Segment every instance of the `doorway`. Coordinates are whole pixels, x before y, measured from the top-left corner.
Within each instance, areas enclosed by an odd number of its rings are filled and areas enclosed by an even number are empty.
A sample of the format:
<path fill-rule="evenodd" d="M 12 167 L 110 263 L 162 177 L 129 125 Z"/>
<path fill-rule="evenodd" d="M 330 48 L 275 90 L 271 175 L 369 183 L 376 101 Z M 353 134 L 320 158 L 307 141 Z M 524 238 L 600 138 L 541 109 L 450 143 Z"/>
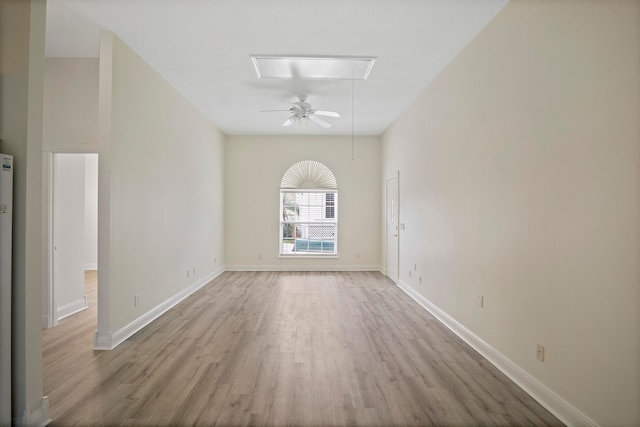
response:
<path fill-rule="evenodd" d="M 53 327 L 62 319 L 89 308 L 85 287 L 85 271 L 97 271 L 97 217 L 98 183 L 98 155 L 94 153 L 49 153 L 49 203 L 48 288 L 45 293 L 47 300 L 44 309 L 43 319 L 46 327 Z"/>
<path fill-rule="evenodd" d="M 396 284 L 399 279 L 399 228 L 399 176 L 387 179 L 386 184 L 386 274 Z"/>

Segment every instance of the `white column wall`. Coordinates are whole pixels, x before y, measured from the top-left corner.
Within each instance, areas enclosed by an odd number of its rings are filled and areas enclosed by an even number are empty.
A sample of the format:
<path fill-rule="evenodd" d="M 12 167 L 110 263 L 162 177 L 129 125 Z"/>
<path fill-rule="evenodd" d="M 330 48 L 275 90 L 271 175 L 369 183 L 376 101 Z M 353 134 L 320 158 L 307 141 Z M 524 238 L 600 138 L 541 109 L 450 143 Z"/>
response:
<path fill-rule="evenodd" d="M 97 348 L 111 347 L 134 332 L 182 297 L 220 272 L 224 263 L 223 241 L 224 137 L 203 115 L 125 44 L 111 33 L 103 33 L 101 48 L 99 130 L 100 135 L 99 166 L 99 208 L 100 214 L 98 319 Z"/>

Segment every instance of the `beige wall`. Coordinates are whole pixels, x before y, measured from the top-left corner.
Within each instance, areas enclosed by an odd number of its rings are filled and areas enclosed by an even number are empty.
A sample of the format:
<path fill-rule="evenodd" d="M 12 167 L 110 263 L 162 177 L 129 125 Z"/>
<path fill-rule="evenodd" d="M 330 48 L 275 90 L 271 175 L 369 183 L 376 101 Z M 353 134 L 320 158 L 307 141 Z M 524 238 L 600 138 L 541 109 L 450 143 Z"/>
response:
<path fill-rule="evenodd" d="M 156 72 L 119 39 L 105 32 L 101 50 L 101 90 L 99 170 L 99 211 L 101 215 L 99 235 L 99 310 L 99 335 L 115 333 L 200 280 L 220 270 L 224 264 L 223 237 L 224 137 L 215 127 Z M 140 294 L 140 304 L 134 308 L 134 294 Z M 109 305 L 105 311 L 103 304 L 106 300 Z"/>
<path fill-rule="evenodd" d="M 640 1 L 511 1 L 383 135 L 384 177 L 401 170 L 401 221 L 407 224 L 401 235 L 400 279 L 585 416 L 601 425 L 640 425 L 640 208 Z M 407 275 L 414 262 L 423 278 L 422 285 Z M 538 342 L 547 348 L 544 364 L 535 359 Z M 479 307 L 478 296 L 484 296 L 484 308 Z"/>
<path fill-rule="evenodd" d="M 354 145 L 355 161 L 351 155 L 351 137 L 268 136 L 228 136 L 226 146 L 225 249 L 227 265 L 229 269 L 379 269 L 379 238 L 380 204 L 378 187 L 380 179 L 380 146 L 378 137 L 365 137 L 357 138 Z M 326 165 L 335 175 L 339 189 L 338 208 L 338 247 L 339 259 L 301 259 L 279 258 L 279 190 L 282 177 L 289 167 L 301 160 L 316 160 Z"/>
<path fill-rule="evenodd" d="M 96 152 L 98 143 L 98 58 L 46 58 L 45 63 L 45 81 L 43 127 L 44 131 L 43 140 L 45 151 L 79 151 Z"/>
<path fill-rule="evenodd" d="M 11 396 L 14 424 L 46 422 L 46 404 L 42 398 L 41 305 L 42 264 L 41 241 L 41 168 L 44 40 L 46 5 L 44 0 L 31 1 L 1 0 L 0 5 L 0 73 L 2 77 L 2 91 L 0 111 L 0 152 L 14 155 L 14 198 L 12 327 L 12 366 L 13 384 Z"/>

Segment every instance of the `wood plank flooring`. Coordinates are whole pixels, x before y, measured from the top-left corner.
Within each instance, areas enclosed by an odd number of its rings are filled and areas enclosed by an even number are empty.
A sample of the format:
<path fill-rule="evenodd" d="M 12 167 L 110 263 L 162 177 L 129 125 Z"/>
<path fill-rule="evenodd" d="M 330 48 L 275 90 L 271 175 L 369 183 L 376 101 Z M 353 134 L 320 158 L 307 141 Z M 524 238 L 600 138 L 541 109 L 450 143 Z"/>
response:
<path fill-rule="evenodd" d="M 326 426 L 365 425 L 378 426 L 425 425 L 563 425 L 483 358 L 379 273 L 363 272 L 226 272 L 112 351 L 92 351 L 92 334 L 96 328 L 95 291 L 89 297 L 90 308 L 61 322 L 57 327 L 43 331 L 44 390 L 48 396 L 53 426 L 81 425 Z M 88 289 L 95 285 L 95 278 L 88 274 Z"/>

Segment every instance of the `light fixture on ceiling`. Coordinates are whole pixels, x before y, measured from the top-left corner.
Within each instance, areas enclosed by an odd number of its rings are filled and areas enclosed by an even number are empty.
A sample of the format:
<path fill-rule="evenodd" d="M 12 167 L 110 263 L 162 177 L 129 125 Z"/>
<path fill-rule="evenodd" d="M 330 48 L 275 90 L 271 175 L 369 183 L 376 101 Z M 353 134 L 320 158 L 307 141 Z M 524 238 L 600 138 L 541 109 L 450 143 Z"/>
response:
<path fill-rule="evenodd" d="M 306 79 L 332 79 L 367 80 L 376 57 L 305 56 L 250 55 L 259 78 Z"/>

